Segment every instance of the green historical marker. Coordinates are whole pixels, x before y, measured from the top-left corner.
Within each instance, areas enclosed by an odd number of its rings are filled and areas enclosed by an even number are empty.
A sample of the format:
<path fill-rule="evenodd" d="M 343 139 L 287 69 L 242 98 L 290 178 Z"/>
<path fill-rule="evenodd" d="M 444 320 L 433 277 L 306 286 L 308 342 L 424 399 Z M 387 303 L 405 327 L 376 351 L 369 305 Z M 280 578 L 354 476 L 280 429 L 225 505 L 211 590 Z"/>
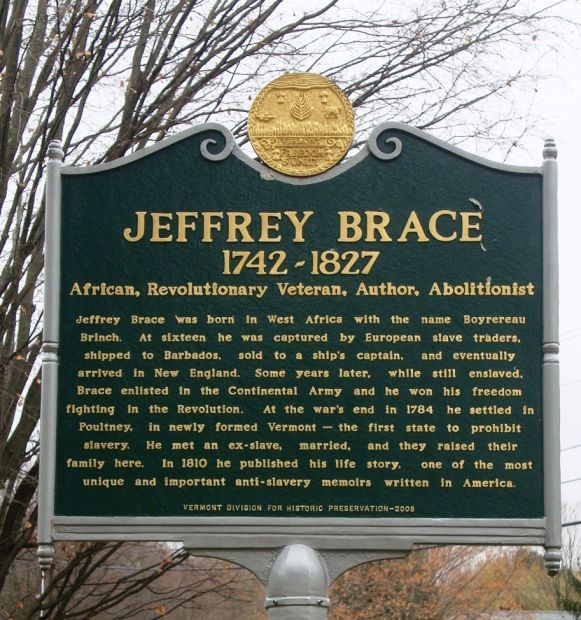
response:
<path fill-rule="evenodd" d="M 59 396 L 58 404 L 55 515 L 118 516 L 313 516 L 522 518 L 543 517 L 542 407 L 541 400 L 542 342 L 541 211 L 542 175 L 493 170 L 445 151 L 400 129 L 389 134 L 402 143 L 402 153 L 388 162 L 372 156 L 322 184 L 299 185 L 263 180 L 255 169 L 234 157 L 215 163 L 199 153 L 204 140 L 221 136 L 207 129 L 127 165 L 85 174 L 63 174 L 63 202 Z"/>
<path fill-rule="evenodd" d="M 316 548 L 380 553 L 422 542 L 545 544 L 552 569 L 558 561 L 559 534 L 558 403 L 554 149 L 548 144 L 543 169 L 496 164 L 465 153 L 410 127 L 390 122 L 373 131 L 366 148 L 343 165 L 317 176 L 299 178 L 295 156 L 309 148 L 303 139 L 275 149 L 273 157 L 294 162 L 293 178 L 268 169 L 241 153 L 227 129 L 213 123 L 197 127 L 117 161 L 86 168 L 61 167 L 56 150 L 49 171 L 48 294 L 43 412 L 43 478 L 41 544 L 56 538 L 183 540 L 193 549 L 275 548 L 297 540 Z M 293 82 L 292 88 L 324 88 L 316 82 Z"/>

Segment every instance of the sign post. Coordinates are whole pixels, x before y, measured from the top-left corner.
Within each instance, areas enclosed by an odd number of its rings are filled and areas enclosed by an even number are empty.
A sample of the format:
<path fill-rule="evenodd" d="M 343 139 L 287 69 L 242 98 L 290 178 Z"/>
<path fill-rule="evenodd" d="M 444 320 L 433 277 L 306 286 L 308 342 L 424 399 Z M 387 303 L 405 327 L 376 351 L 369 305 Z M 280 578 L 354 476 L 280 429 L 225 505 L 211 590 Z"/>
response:
<path fill-rule="evenodd" d="M 414 544 L 544 544 L 549 571 L 557 571 L 560 559 L 556 217 L 556 150 L 548 141 L 542 168 L 523 168 L 494 163 L 471 155 L 406 125 L 387 123 L 376 128 L 360 153 L 341 165 L 309 178 L 284 175 L 252 160 L 237 147 L 229 130 L 215 124 L 201 125 L 114 162 L 83 168 L 60 166 L 61 151 L 52 145 L 47 192 L 47 257 L 39 538 L 41 566 L 49 566 L 52 540 L 179 540 L 195 554 L 224 558 L 248 567 L 270 586 L 267 602 L 271 619 L 326 618 L 328 582 L 358 562 L 406 555 Z M 292 162 L 309 144 L 296 138 L 289 153 L 270 143 L 275 157 Z M 299 565 L 310 566 L 304 592 L 292 591 Z"/>

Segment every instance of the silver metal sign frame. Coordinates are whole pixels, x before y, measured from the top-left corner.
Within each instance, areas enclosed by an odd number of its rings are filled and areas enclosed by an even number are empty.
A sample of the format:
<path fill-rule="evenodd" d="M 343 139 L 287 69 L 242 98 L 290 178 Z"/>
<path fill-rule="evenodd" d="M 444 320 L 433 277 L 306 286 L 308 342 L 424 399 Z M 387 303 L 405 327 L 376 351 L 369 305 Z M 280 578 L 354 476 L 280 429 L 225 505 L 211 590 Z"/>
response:
<path fill-rule="evenodd" d="M 399 123 L 386 123 L 376 128 L 363 149 L 346 163 L 314 178 L 290 178 L 272 171 L 251 159 L 240 150 L 229 131 L 220 125 L 210 123 L 186 131 L 117 161 L 87 168 L 63 167 L 64 154 L 58 142 L 50 143 L 46 190 L 46 245 L 41 423 L 41 454 L 39 492 L 38 557 L 43 573 L 52 563 L 54 540 L 179 541 L 194 554 L 221 558 L 245 566 L 266 582 L 276 556 L 285 546 L 292 551 L 303 545 L 321 554 L 330 581 L 352 566 L 371 560 L 404 556 L 417 544 L 544 545 L 547 569 L 552 573 L 559 569 L 561 544 L 559 422 L 558 272 L 557 253 L 557 151 L 552 139 L 545 142 L 542 167 L 518 167 L 495 163 L 465 152 L 423 132 Z M 116 518 L 55 516 L 54 510 L 58 359 L 59 337 L 61 178 L 65 175 L 79 175 L 124 165 L 192 135 L 209 129 L 220 132 L 226 141 L 218 154 L 209 140 L 202 144 L 202 155 L 216 161 L 232 155 L 259 171 L 262 177 L 293 184 L 317 183 L 339 175 L 366 157 L 392 158 L 401 146 L 397 138 L 391 138 L 392 153 L 386 154 L 376 146 L 381 133 L 402 129 L 461 157 L 498 170 L 543 174 L 543 278 L 544 290 L 543 323 L 543 395 L 545 517 L 538 519 L 305 518 L 209 517 L 122 517 Z M 305 600 L 295 595 L 295 603 L 316 608 L 326 607 L 310 592 Z M 280 608 L 281 603 L 270 593 L 270 607 Z"/>

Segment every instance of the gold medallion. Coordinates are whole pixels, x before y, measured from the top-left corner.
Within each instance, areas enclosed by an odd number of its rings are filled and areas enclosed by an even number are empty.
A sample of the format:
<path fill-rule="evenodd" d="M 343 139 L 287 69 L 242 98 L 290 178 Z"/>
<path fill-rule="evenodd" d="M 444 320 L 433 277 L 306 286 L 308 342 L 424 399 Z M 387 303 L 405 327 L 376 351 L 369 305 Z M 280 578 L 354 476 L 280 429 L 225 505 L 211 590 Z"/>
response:
<path fill-rule="evenodd" d="M 349 100 L 333 81 L 320 75 L 309 73 L 295 73 L 284 75 L 267 84 L 259 93 L 251 106 L 248 119 L 248 132 L 253 148 L 266 165 L 284 174 L 301 177 L 314 175 L 328 170 L 341 160 L 350 148 L 354 133 L 354 114 Z"/>

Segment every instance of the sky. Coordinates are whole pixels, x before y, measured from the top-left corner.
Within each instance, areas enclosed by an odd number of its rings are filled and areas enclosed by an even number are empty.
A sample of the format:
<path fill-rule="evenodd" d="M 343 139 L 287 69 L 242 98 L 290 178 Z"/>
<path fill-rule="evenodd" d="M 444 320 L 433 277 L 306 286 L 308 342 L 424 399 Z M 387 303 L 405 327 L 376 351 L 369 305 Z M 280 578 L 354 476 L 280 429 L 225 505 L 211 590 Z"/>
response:
<path fill-rule="evenodd" d="M 544 137 L 555 138 L 558 150 L 559 182 L 559 277 L 561 407 L 561 487 L 564 510 L 564 522 L 581 520 L 581 190 L 579 186 L 581 179 L 581 0 L 552 1 L 548 0 L 521 0 L 522 4 L 535 9 L 551 4 L 557 7 L 552 11 L 579 24 L 579 29 L 571 28 L 567 35 L 560 38 L 558 53 L 546 58 L 538 70 L 546 77 L 539 82 L 536 100 L 531 103 L 527 95 L 522 102 L 522 110 L 530 109 L 531 116 L 536 122 L 535 131 L 523 139 L 523 147 L 507 156 L 500 149 L 496 157 L 493 149 L 485 154 L 486 158 L 516 165 L 541 166 Z M 461 145 L 468 151 L 477 152 L 479 145 Z"/>
<path fill-rule="evenodd" d="M 576 41 L 566 41 L 559 53 L 559 58 L 550 69 L 553 77 L 541 84 L 536 110 L 543 119 L 541 125 L 545 135 L 555 138 L 558 150 L 559 176 L 559 224 L 560 302 L 561 418 L 561 448 L 562 496 L 564 505 L 581 519 L 581 298 L 581 211 L 579 182 L 581 171 L 581 37 Z M 581 23 L 581 5 L 570 5 L 571 16 Z M 542 145 L 538 143 L 538 161 L 518 162 L 513 163 L 540 164 Z M 578 478 L 576 482 L 566 482 Z"/>
<path fill-rule="evenodd" d="M 506 152 L 499 152 L 496 158 L 493 151 L 485 154 L 487 158 L 516 165 L 541 166 L 544 138 L 551 137 L 556 140 L 558 151 L 559 177 L 559 273 L 561 401 L 561 485 L 565 521 L 581 520 L 581 189 L 580 185 L 581 177 L 581 0 L 552 1 L 548 0 L 521 0 L 521 4 L 536 10 L 553 4 L 553 12 L 580 25 L 576 31 L 573 27 L 559 40 L 557 54 L 550 55 L 538 68 L 545 77 L 539 84 L 536 99 L 531 103 L 528 93 L 522 100 L 522 110 L 530 109 L 531 117 L 538 120 L 536 130 L 524 140 L 525 147 L 506 156 Z M 478 144 L 460 146 L 468 151 L 479 152 Z M 373 5 L 376 0 L 366 0 Z"/>
<path fill-rule="evenodd" d="M 529 110 L 536 123 L 535 131 L 524 139 L 524 148 L 511 152 L 507 159 L 506 152 L 500 152 L 495 158 L 494 151 L 484 154 L 488 158 L 515 165 L 538 166 L 542 165 L 542 153 L 545 137 L 555 138 L 558 150 L 559 178 L 559 273 L 561 402 L 561 486 L 565 520 L 581 520 L 581 198 L 581 46 L 581 0 L 520 0 L 519 7 L 529 7 L 535 11 L 551 5 L 551 12 L 579 24 L 578 30 L 572 27 L 559 39 L 557 53 L 548 55 L 539 67 L 539 72 L 547 77 L 538 84 L 538 92 L 534 101 L 530 102 L 530 92 L 523 96 L 522 111 Z M 479 152 L 479 145 L 460 144 L 468 151 Z M 359 0 L 362 6 L 375 6 L 378 0 Z M 505 58 L 510 63 L 513 59 Z"/>
<path fill-rule="evenodd" d="M 564 81 L 560 84 L 556 82 L 554 92 L 547 92 L 546 104 L 555 114 L 548 132 L 557 140 L 559 168 L 559 238 L 560 294 L 561 386 L 561 419 L 562 481 L 576 478 L 580 480 L 562 485 L 564 503 L 577 508 L 577 512 L 581 513 L 581 360 L 581 246 L 580 242 L 581 220 L 579 193 L 579 175 L 581 171 L 579 152 L 581 148 L 581 88 L 579 81 L 581 74 L 581 54 L 577 53 L 569 59 L 564 59 L 561 68 Z"/>
<path fill-rule="evenodd" d="M 560 271 L 561 406 L 562 486 L 563 503 L 581 519 L 581 278 L 581 207 L 579 183 L 581 176 L 581 31 L 575 36 L 563 41 L 558 56 L 551 59 L 543 69 L 550 77 L 539 84 L 538 96 L 531 110 L 533 116 L 542 119 L 539 123 L 542 134 L 555 138 L 557 143 L 560 181 L 559 186 L 559 249 Z M 538 165 L 542 163 L 543 140 L 538 134 L 528 139 L 526 151 L 520 151 L 505 162 L 510 164 Z M 581 25 L 581 0 L 571 0 L 561 9 Z M 522 0 L 534 7 L 548 4 L 549 0 Z M 523 108 L 528 108 L 530 101 L 523 101 Z"/>
<path fill-rule="evenodd" d="M 562 495 L 564 504 L 581 519 L 581 209 L 579 181 L 581 177 L 581 26 L 577 33 L 572 29 L 560 39 L 558 53 L 550 55 L 540 68 L 548 77 L 540 82 L 536 99 L 532 102 L 523 97 L 522 110 L 530 109 L 539 130 L 526 139 L 526 148 L 513 153 L 506 160 L 503 153 L 499 153 L 497 159 L 511 164 L 537 166 L 542 164 L 543 137 L 554 137 L 557 143 L 559 168 L 559 242 L 560 288 L 561 432 Z M 581 0 L 520 0 L 519 6 L 529 6 L 534 10 L 552 4 L 553 12 L 581 24 Z M 312 7 L 309 0 L 292 0 L 291 6 L 296 10 L 301 7 Z M 360 0 L 359 6 L 377 6 L 380 0 Z M 494 153 L 487 153 L 487 157 L 495 160 Z M 413 4 L 423 0 L 406 0 Z M 462 144 L 462 148 L 472 150 L 468 145 Z"/>

